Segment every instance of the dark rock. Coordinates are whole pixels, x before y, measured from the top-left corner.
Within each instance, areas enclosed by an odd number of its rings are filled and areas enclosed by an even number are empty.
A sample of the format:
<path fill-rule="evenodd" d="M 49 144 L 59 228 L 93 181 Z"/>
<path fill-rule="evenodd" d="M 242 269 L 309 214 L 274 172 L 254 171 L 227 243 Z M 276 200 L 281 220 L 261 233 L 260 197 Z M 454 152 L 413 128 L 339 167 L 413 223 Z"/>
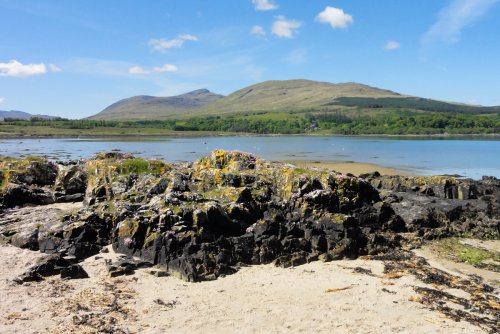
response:
<path fill-rule="evenodd" d="M 35 281 L 39 281 L 43 279 L 43 277 L 51 276 L 60 274 L 62 270 L 72 265 L 72 263 L 66 260 L 59 254 L 56 254 L 39 259 L 37 263 L 28 269 L 25 273 L 18 277 L 15 281 L 19 283 L 26 282 Z"/>
<path fill-rule="evenodd" d="M 71 195 L 81 193 L 85 193 L 87 185 L 87 173 L 84 165 L 73 165 L 66 169 L 64 169 L 59 177 L 59 181 L 56 185 L 56 189 L 58 187 L 63 190 L 66 195 Z"/>
<path fill-rule="evenodd" d="M 106 268 L 110 277 L 114 277 L 126 275 L 130 275 L 134 274 L 135 270 L 141 268 L 146 268 L 151 266 L 151 263 L 140 260 L 136 260 L 132 258 L 128 257 L 122 257 L 113 262 L 112 260 L 105 260 Z"/>
<path fill-rule="evenodd" d="M 89 277 L 87 273 L 81 266 L 77 264 L 74 264 L 62 269 L 61 268 L 60 274 L 61 278 L 66 279 L 80 279 L 87 278 Z"/>
<path fill-rule="evenodd" d="M 384 253 L 395 249 L 415 247 L 425 240 L 463 234 L 485 237 L 500 236 L 500 181 L 494 178 L 486 178 L 480 181 L 464 180 L 447 177 L 382 176 L 378 173 L 365 174 L 358 178 L 348 174 L 310 170 L 305 171 L 291 166 L 261 160 L 250 154 L 235 151 L 227 152 L 218 150 L 192 164 L 162 165 L 161 171 L 135 171 L 131 173 L 120 165 L 132 157 L 116 152 L 100 154 L 93 160 L 66 164 L 58 169 L 57 181 L 51 176 L 49 167 L 33 164 L 34 170 L 17 174 L 0 192 L 0 200 L 3 208 L 32 203 L 81 200 L 85 192 L 85 209 L 39 225 L 16 219 L 8 209 L 0 221 L 0 241 L 52 254 L 54 258 L 26 273 L 24 280 L 37 280 L 45 275 L 58 273 L 70 277 L 84 275 L 75 263 L 96 254 L 111 243 L 114 250 L 128 257 L 106 263 L 110 276 L 129 275 L 139 267 L 157 265 L 160 270 L 190 281 L 210 280 L 233 273 L 243 265 L 273 263 L 286 268 L 317 260 L 325 261 Z"/>
<path fill-rule="evenodd" d="M 59 196 L 60 197 L 56 197 L 56 202 L 80 202 L 84 200 L 85 194 L 83 193 L 75 193 L 75 194 Z"/>
<path fill-rule="evenodd" d="M 47 189 L 34 186 L 30 186 L 23 184 L 11 184 L 3 189 L 3 195 L 1 199 L 3 205 L 9 208 L 17 206 L 21 206 L 26 204 L 30 204 L 43 205 L 54 203 L 55 199 L 53 193 Z"/>
<path fill-rule="evenodd" d="M 9 178 L 11 182 L 21 184 L 42 186 L 53 185 L 56 179 L 58 171 L 57 165 L 51 162 L 45 161 L 31 161 L 26 168 L 27 169 L 21 171 L 17 170 L 11 170 L 9 174 L 10 176 Z"/>
<path fill-rule="evenodd" d="M 277 266 L 285 268 L 298 266 L 304 264 L 308 262 L 307 259 L 309 254 L 306 252 L 298 252 L 296 253 L 288 254 L 277 258 L 274 263 Z"/>

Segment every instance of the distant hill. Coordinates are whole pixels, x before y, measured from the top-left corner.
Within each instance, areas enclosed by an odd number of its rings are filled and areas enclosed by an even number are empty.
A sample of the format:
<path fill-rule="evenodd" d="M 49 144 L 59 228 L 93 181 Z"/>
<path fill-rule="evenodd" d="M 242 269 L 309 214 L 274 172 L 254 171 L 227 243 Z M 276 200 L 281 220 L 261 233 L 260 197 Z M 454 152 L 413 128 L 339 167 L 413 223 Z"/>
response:
<path fill-rule="evenodd" d="M 89 117 L 89 119 L 102 120 L 128 120 L 163 119 L 172 116 L 178 116 L 192 109 L 197 109 L 207 104 L 214 102 L 223 98 L 225 96 L 213 93 L 206 89 L 200 89 L 181 95 L 169 97 L 137 96 L 121 100 L 109 106 L 96 115 Z"/>
<path fill-rule="evenodd" d="M 60 117 L 45 115 L 35 114 L 31 114 L 26 112 L 20 111 L 10 110 L 12 111 L 4 111 L 0 110 L 0 121 L 2 121 L 6 118 L 20 119 L 27 120 L 28 120 L 34 117 L 46 119 L 55 119 Z"/>
<path fill-rule="evenodd" d="M 380 89 L 357 83 L 341 83 L 337 84 L 331 83 L 306 80 L 287 80 L 283 81 L 268 81 L 253 85 L 239 90 L 216 102 L 199 109 L 201 114 L 221 114 L 236 113 L 256 111 L 288 111 L 315 108 L 334 102 L 337 98 L 344 97 L 358 97 L 371 98 L 394 97 L 401 97 L 400 94 L 387 90 Z"/>
<path fill-rule="evenodd" d="M 207 90 L 200 90 L 173 97 L 161 97 L 139 96 L 121 100 L 89 119 L 122 120 L 184 119 L 193 117 L 216 116 L 236 116 L 246 114 L 274 114 L 278 113 L 290 116 L 290 114 L 307 114 L 321 112 L 336 112 L 340 110 L 369 111 L 391 110 L 447 113 L 452 112 L 478 114 L 500 113 L 500 107 L 487 107 L 445 102 L 422 98 L 403 95 L 395 92 L 357 83 L 342 83 L 338 84 L 305 80 L 285 80 L 283 81 L 268 81 L 256 84 L 239 90 L 225 97 L 212 93 Z"/>
<path fill-rule="evenodd" d="M 356 107 L 374 109 L 408 109 L 446 113 L 454 112 L 458 113 L 475 114 L 488 114 L 500 112 L 500 107 L 498 106 L 488 107 L 471 105 L 445 102 L 429 99 L 414 97 L 390 98 L 372 98 L 342 97 L 327 105 L 332 105 Z"/>

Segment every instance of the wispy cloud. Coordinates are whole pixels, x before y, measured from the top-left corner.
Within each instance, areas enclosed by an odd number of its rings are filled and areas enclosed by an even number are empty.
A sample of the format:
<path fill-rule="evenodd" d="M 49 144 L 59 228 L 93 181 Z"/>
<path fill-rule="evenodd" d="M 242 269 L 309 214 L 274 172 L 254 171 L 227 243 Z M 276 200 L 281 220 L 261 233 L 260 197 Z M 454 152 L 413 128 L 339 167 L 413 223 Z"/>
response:
<path fill-rule="evenodd" d="M 134 75 L 148 75 L 156 73 L 174 72 L 178 71 L 178 69 L 175 65 L 169 64 L 164 64 L 164 65 L 150 69 L 146 69 L 140 66 L 133 66 L 128 69 L 128 73 Z"/>
<path fill-rule="evenodd" d="M 62 70 L 61 68 L 54 64 L 49 64 L 48 67 L 51 72 L 61 72 Z"/>
<path fill-rule="evenodd" d="M 280 7 L 272 0 L 252 0 L 252 2 L 254 5 L 256 10 L 261 11 L 266 11 L 278 9 Z"/>
<path fill-rule="evenodd" d="M 114 77 L 112 76 L 121 77 L 137 77 L 141 78 L 152 77 L 156 74 L 171 72 L 178 72 L 178 67 L 171 64 L 164 64 L 160 66 L 147 68 L 139 65 L 124 61 L 114 60 L 109 60 L 90 58 L 74 58 L 66 64 L 68 71 L 92 75 Z"/>
<path fill-rule="evenodd" d="M 164 64 L 164 65 L 159 67 L 155 67 L 153 68 L 153 72 L 157 73 L 172 72 L 177 72 L 178 70 L 178 69 L 175 65 L 169 64 Z"/>
<path fill-rule="evenodd" d="M 389 41 L 385 44 L 384 49 L 390 51 L 398 49 L 401 47 L 400 43 L 396 41 Z"/>
<path fill-rule="evenodd" d="M 344 10 L 334 7 L 328 6 L 316 16 L 316 21 L 323 23 L 330 24 L 332 28 L 345 28 L 354 22 L 353 17 L 349 14 L 345 13 Z"/>
<path fill-rule="evenodd" d="M 6 100 L 6 98 L 1 96 L 0 97 L 0 104 L 3 104 Z"/>
<path fill-rule="evenodd" d="M 254 35 L 260 37 L 264 37 L 266 36 L 266 32 L 264 28 L 263 27 L 258 25 L 254 25 L 251 30 L 250 32 Z"/>
<path fill-rule="evenodd" d="M 288 20 L 283 16 L 278 16 L 273 23 L 271 31 L 275 35 L 281 38 L 294 38 L 294 37 L 298 30 L 303 24 L 301 21 L 293 20 Z"/>
<path fill-rule="evenodd" d="M 54 72 L 58 72 L 62 70 L 54 64 L 45 65 L 44 63 L 32 64 L 23 64 L 16 60 L 12 60 L 6 63 L 0 63 L 0 77 L 27 77 L 36 75 L 40 75 L 48 73 L 49 71 Z"/>
<path fill-rule="evenodd" d="M 133 66 L 129 68 L 128 73 L 134 75 L 147 75 L 151 72 L 145 69 L 140 66 Z"/>
<path fill-rule="evenodd" d="M 422 37 L 421 42 L 423 46 L 429 46 L 435 43 L 442 42 L 450 44 L 458 42 L 460 39 L 462 30 L 467 27 L 472 25 L 478 21 L 483 16 L 487 13 L 490 8 L 498 2 L 498 0 L 452 0 L 446 7 L 441 10 L 437 20 Z"/>
<path fill-rule="evenodd" d="M 154 51 L 164 52 L 167 50 L 174 48 L 181 48 L 187 40 L 188 41 L 198 41 L 198 38 L 196 36 L 188 34 L 182 34 L 173 39 L 153 39 L 149 41 L 150 46 L 152 47 Z"/>

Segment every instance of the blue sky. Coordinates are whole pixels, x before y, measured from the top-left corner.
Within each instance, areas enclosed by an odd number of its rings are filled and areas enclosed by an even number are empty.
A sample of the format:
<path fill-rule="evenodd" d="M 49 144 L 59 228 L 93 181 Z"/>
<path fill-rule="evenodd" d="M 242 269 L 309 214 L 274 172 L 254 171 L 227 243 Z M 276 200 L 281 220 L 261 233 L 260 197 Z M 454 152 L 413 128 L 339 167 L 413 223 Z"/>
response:
<path fill-rule="evenodd" d="M 170 96 L 201 88 L 224 94 L 264 80 L 303 78 L 331 82 L 359 82 L 407 94 L 449 101 L 500 106 L 500 0 L 426 0 L 412 1 L 390 0 L 286 0 L 162 0 L 0 0 L 0 110 L 18 110 L 76 118 L 91 116 L 119 99 L 136 95 Z"/>

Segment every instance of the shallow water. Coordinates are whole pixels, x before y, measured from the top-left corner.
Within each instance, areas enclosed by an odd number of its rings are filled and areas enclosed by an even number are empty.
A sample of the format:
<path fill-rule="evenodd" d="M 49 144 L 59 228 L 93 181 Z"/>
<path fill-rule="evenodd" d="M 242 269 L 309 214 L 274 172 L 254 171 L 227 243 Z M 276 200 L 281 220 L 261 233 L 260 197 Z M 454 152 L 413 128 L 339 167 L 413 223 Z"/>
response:
<path fill-rule="evenodd" d="M 193 161 L 215 149 L 239 150 L 253 153 L 266 159 L 275 160 L 317 160 L 335 162 L 353 161 L 377 164 L 421 175 L 455 174 L 476 179 L 484 175 L 500 176 L 500 140 L 491 138 L 471 139 L 412 138 L 311 136 L 246 136 L 242 137 L 150 138 L 124 138 L 112 139 L 108 138 L 62 139 L 0 139 L 0 155 L 9 156 L 41 155 L 58 160 L 87 158 L 98 152 L 116 150 L 133 153 L 138 156 L 161 159 L 174 162 L 181 161 Z"/>

